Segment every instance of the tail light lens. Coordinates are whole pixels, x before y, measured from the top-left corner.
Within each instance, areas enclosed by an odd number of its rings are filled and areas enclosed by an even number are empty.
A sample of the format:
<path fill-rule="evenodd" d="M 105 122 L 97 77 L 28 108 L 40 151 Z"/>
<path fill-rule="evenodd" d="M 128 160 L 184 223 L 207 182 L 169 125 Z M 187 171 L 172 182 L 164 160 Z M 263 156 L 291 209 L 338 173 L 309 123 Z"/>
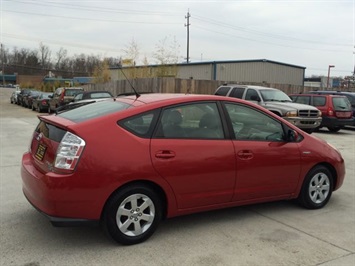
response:
<path fill-rule="evenodd" d="M 334 110 L 332 108 L 328 108 L 328 111 L 327 112 L 329 116 L 334 116 Z"/>
<path fill-rule="evenodd" d="M 70 170 L 74 170 L 78 162 L 86 144 L 84 140 L 74 134 L 67 132 L 62 139 L 59 146 L 58 147 L 55 160 L 55 167 L 59 169 Z"/>

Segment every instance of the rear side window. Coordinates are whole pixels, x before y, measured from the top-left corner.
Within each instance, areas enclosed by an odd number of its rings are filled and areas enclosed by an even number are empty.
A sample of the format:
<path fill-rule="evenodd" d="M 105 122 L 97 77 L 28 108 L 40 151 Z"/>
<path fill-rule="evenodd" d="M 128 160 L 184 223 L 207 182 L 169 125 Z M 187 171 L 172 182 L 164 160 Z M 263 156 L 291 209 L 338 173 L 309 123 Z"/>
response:
<path fill-rule="evenodd" d="M 58 116 L 70 120 L 74 122 L 81 122 L 89 120 L 95 118 L 120 111 L 128 108 L 132 106 L 129 104 L 117 101 L 103 101 L 105 102 L 101 102 L 91 103 L 78 108 L 63 112 L 63 113 L 58 114 Z"/>
<path fill-rule="evenodd" d="M 233 88 L 233 89 L 230 95 L 232 97 L 242 99 L 245 89 L 246 88 Z"/>
<path fill-rule="evenodd" d="M 230 87 L 221 87 L 216 91 L 215 95 L 226 96 L 228 93 L 230 89 Z"/>
<path fill-rule="evenodd" d="M 155 122 L 160 110 L 155 110 L 150 112 L 149 112 L 130 117 L 119 122 L 120 127 L 121 126 L 132 133 L 138 136 L 145 138 L 149 138 L 154 128 Z"/>
<path fill-rule="evenodd" d="M 224 133 L 217 105 L 215 102 L 206 102 L 204 103 L 194 103 L 183 105 L 175 106 L 171 108 L 167 108 L 162 111 L 161 119 L 158 125 L 158 128 L 155 137 L 160 138 L 167 138 L 174 139 L 172 138 L 185 139 L 224 139 Z"/>
<path fill-rule="evenodd" d="M 326 97 L 324 96 L 314 96 L 313 99 L 313 105 L 316 106 L 325 106 L 326 102 Z"/>
<path fill-rule="evenodd" d="M 310 98 L 312 97 L 308 96 L 290 96 L 290 98 L 294 101 L 292 102 L 303 104 L 309 104 L 307 105 L 311 104 L 310 102 Z"/>

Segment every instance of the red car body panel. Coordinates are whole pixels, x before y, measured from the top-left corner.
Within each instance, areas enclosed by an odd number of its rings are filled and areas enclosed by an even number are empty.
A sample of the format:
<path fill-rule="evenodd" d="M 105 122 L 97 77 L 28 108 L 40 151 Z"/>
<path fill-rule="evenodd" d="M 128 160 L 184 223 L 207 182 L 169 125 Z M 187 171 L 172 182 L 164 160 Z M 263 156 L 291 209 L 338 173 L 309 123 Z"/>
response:
<path fill-rule="evenodd" d="M 146 182 L 154 184 L 163 191 L 166 201 L 166 216 L 170 217 L 189 213 L 245 204 L 284 199 L 296 198 L 300 191 L 304 177 L 311 168 L 318 164 L 331 164 L 337 177 L 334 189 L 338 189 L 342 184 L 345 174 L 344 162 L 340 154 L 323 141 L 305 133 L 281 118 L 258 106 L 242 100 L 214 96 L 172 95 L 168 94 L 158 95 L 152 94 L 137 99 L 133 97 L 120 98 L 116 100 L 132 104 L 133 108 L 78 123 L 56 116 L 41 116 L 40 119 L 56 127 L 79 136 L 87 143 L 75 171 L 59 171 L 54 168 L 53 162 L 59 143 L 42 137 L 35 132 L 31 143 L 30 150 L 23 155 L 21 171 L 24 195 L 35 207 L 49 216 L 76 219 L 99 220 L 106 202 L 117 189 L 130 182 Z M 173 104 L 192 102 L 199 100 L 224 101 L 247 104 L 281 121 L 299 134 L 304 135 L 304 139 L 299 142 L 255 142 L 226 139 L 218 140 L 205 140 L 142 138 L 130 133 L 116 123 L 123 118 Z M 38 147 L 40 136 L 47 147 L 46 153 L 42 161 L 35 157 L 35 152 Z"/>

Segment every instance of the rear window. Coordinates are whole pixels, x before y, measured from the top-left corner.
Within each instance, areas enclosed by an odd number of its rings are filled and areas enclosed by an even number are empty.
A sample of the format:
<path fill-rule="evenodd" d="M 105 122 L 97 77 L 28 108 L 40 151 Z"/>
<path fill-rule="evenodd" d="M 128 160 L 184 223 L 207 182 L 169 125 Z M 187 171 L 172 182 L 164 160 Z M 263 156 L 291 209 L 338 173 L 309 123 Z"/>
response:
<path fill-rule="evenodd" d="M 58 116 L 72 121 L 77 123 L 85 121 L 99 117 L 109 114 L 117 112 L 128 108 L 132 106 L 129 104 L 117 101 L 103 101 L 105 102 L 100 102 L 90 103 L 86 105 L 58 114 Z"/>
<path fill-rule="evenodd" d="M 101 92 L 99 93 L 93 93 L 91 94 L 91 98 L 95 99 L 96 98 L 108 98 L 113 96 L 109 93 L 105 92 Z"/>
<path fill-rule="evenodd" d="M 337 111 L 349 111 L 351 110 L 350 103 L 347 98 L 339 97 L 334 97 L 332 98 L 334 109 Z"/>
<path fill-rule="evenodd" d="M 78 93 L 82 91 L 81 90 L 75 89 L 66 89 L 65 92 L 65 96 L 74 96 Z"/>

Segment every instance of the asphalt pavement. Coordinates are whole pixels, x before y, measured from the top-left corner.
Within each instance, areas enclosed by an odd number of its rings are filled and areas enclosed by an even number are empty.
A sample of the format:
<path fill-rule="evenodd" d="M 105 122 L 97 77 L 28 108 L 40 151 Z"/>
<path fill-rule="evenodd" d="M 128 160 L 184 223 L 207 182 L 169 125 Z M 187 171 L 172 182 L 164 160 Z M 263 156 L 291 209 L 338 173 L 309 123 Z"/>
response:
<path fill-rule="evenodd" d="M 27 201 L 23 195 L 21 185 L 20 168 L 22 154 L 28 149 L 32 133 L 38 122 L 37 113 L 19 106 L 10 104 L 10 95 L 13 89 L 0 88 L 0 256 L 0 265 L 22 265 L 26 266 L 59 265 L 189 265 L 211 266 L 238 265 L 320 265 L 324 266 L 337 265 L 355 265 L 355 130 L 342 130 L 337 133 L 331 133 L 326 130 L 313 134 L 328 141 L 340 150 L 346 162 L 346 176 L 343 186 L 333 194 L 331 200 L 325 208 L 318 210 L 306 210 L 292 201 L 284 201 L 232 208 L 174 218 L 162 222 L 155 234 L 147 241 L 141 244 L 132 246 L 121 246 L 109 239 L 99 227 L 56 228 L 51 225 L 47 219 L 36 211 Z"/>

